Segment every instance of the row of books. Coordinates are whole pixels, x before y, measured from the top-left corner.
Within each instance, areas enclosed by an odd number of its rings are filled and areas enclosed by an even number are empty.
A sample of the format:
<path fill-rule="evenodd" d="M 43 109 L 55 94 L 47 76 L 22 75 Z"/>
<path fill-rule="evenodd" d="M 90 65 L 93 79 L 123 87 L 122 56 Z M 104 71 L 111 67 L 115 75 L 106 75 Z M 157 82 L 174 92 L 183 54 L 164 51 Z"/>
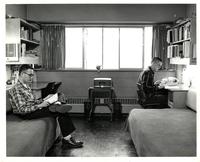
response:
<path fill-rule="evenodd" d="M 31 40 L 33 39 L 33 34 L 32 29 L 26 30 L 25 31 L 24 27 L 21 27 L 20 33 L 20 37 L 24 39 Z"/>
<path fill-rule="evenodd" d="M 185 41 L 187 42 L 183 42 L 183 44 L 176 45 L 172 45 L 168 46 L 167 53 L 167 57 L 170 58 L 176 57 L 185 58 L 189 58 L 190 56 L 190 41 Z"/>
<path fill-rule="evenodd" d="M 30 57 L 34 56 L 37 56 L 37 50 L 27 50 L 26 45 L 25 43 L 22 43 L 21 48 L 21 56 L 23 57 L 28 56 L 32 56 Z"/>
<path fill-rule="evenodd" d="M 167 42 L 169 43 L 173 43 L 178 41 L 185 40 L 190 38 L 191 28 L 191 22 L 187 22 L 185 25 L 176 27 L 176 28 L 169 29 L 167 32 Z"/>

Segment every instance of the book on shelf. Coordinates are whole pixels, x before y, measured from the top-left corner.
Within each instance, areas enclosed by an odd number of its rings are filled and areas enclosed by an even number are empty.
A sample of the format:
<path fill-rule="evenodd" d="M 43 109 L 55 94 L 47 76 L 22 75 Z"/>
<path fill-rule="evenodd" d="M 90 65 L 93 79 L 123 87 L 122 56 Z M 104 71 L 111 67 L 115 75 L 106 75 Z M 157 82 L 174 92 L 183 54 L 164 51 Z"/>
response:
<path fill-rule="evenodd" d="M 173 42 L 176 42 L 180 40 L 177 38 L 179 38 L 178 35 L 178 29 L 176 27 L 174 30 L 173 38 Z"/>
<path fill-rule="evenodd" d="M 21 56 L 24 57 L 26 52 L 26 44 L 24 43 L 22 43 L 21 48 Z"/>
<path fill-rule="evenodd" d="M 190 56 L 190 43 L 191 42 L 187 41 L 183 43 L 183 53 L 184 57 L 189 58 Z"/>
<path fill-rule="evenodd" d="M 176 28 L 169 29 L 167 32 L 167 42 L 169 43 L 173 43 L 178 41 L 190 39 L 191 27 L 191 22 L 187 22 L 185 25 L 176 27 Z"/>
<path fill-rule="evenodd" d="M 172 45 L 168 46 L 167 51 L 167 58 L 179 57 L 182 58 L 188 58 L 190 54 L 190 42 L 188 41 L 184 42 L 183 44 L 177 45 Z"/>
<path fill-rule="evenodd" d="M 179 29 L 179 40 L 184 40 L 184 26 L 181 26 Z"/>
<path fill-rule="evenodd" d="M 172 40 L 173 34 L 173 30 L 171 29 L 167 31 L 167 41 L 168 43 L 172 43 L 174 41 Z"/>
<path fill-rule="evenodd" d="M 189 39 L 190 38 L 190 34 L 191 30 L 190 32 L 191 25 L 191 22 L 189 22 L 185 24 L 184 27 L 184 39 Z"/>

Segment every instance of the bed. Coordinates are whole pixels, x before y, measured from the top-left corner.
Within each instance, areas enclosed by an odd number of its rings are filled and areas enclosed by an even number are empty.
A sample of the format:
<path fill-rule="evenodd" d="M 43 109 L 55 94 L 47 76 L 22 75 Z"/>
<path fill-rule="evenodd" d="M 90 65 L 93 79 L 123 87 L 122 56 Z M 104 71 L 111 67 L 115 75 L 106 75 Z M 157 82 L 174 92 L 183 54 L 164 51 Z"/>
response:
<path fill-rule="evenodd" d="M 196 94 L 195 90 L 189 90 L 187 97 L 187 106 L 183 108 L 179 109 L 174 108 L 162 109 L 133 109 L 129 114 L 128 121 L 128 125 L 129 131 L 137 152 L 138 156 L 196 156 Z"/>

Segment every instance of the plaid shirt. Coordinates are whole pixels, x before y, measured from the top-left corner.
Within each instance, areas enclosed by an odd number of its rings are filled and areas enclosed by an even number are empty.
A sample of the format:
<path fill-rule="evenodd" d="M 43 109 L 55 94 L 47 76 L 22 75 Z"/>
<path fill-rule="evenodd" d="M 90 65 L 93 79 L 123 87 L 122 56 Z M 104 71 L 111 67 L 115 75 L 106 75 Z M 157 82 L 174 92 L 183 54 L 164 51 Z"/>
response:
<path fill-rule="evenodd" d="M 11 105 L 13 109 L 13 113 L 19 114 L 23 114 L 30 113 L 38 109 L 36 106 L 37 105 L 39 101 L 34 98 L 32 91 L 30 87 L 26 86 L 22 83 L 19 81 L 18 81 L 15 86 L 11 89 L 9 91 L 10 95 L 10 99 Z"/>
<path fill-rule="evenodd" d="M 151 96 L 154 92 L 156 90 L 156 86 L 154 84 L 154 72 L 151 68 L 150 66 L 147 70 L 145 70 L 142 72 L 141 73 L 138 80 L 138 83 L 141 84 L 146 95 Z"/>

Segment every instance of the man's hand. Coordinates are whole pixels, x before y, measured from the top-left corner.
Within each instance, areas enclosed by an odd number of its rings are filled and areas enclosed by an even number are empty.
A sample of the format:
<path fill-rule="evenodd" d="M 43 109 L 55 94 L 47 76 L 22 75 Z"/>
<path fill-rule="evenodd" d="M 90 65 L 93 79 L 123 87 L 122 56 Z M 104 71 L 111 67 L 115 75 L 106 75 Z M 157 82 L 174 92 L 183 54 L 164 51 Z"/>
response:
<path fill-rule="evenodd" d="M 50 105 L 49 102 L 45 101 L 41 102 L 43 103 L 37 105 L 38 108 L 41 109 L 44 107 L 46 107 Z"/>
<path fill-rule="evenodd" d="M 154 85 L 159 85 L 161 82 L 161 80 L 156 80 L 158 81 L 154 82 Z"/>
<path fill-rule="evenodd" d="M 161 82 L 158 86 L 159 89 L 161 89 L 165 87 L 166 86 L 162 83 Z"/>
<path fill-rule="evenodd" d="M 39 99 L 38 100 L 37 98 L 36 103 L 39 104 L 43 102 L 43 99 L 41 98 Z"/>

